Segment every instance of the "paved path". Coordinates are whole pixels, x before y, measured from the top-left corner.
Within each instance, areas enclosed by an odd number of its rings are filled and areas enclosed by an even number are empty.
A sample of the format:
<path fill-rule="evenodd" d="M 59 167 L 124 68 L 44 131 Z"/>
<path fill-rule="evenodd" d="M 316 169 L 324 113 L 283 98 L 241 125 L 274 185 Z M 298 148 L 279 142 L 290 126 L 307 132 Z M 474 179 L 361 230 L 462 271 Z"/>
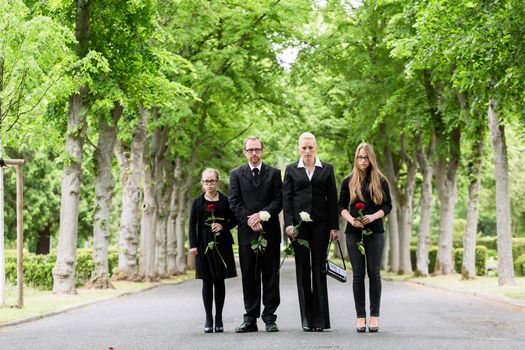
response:
<path fill-rule="evenodd" d="M 60 349 L 105 350 L 112 345 L 115 350 L 180 349 L 374 349 L 462 349 L 525 349 L 525 311 L 500 303 L 492 302 L 479 298 L 403 282 L 383 282 L 382 314 L 379 334 L 357 334 L 354 329 L 355 317 L 350 283 L 343 284 L 329 278 L 329 289 L 332 330 L 319 333 L 306 333 L 301 331 L 293 265 L 291 261 L 285 265 L 281 281 L 281 305 L 278 310 L 279 333 L 267 333 L 263 330 L 257 333 L 235 334 L 234 329 L 242 320 L 242 290 L 239 278 L 227 280 L 227 296 L 224 314 L 225 334 L 203 334 L 204 313 L 200 295 L 201 281 L 192 280 L 176 285 L 164 285 L 149 291 L 100 303 L 52 317 L 0 330 L 0 350 L 21 349 L 55 350 Z M 259 328 L 264 329 L 263 324 L 259 320 Z"/>

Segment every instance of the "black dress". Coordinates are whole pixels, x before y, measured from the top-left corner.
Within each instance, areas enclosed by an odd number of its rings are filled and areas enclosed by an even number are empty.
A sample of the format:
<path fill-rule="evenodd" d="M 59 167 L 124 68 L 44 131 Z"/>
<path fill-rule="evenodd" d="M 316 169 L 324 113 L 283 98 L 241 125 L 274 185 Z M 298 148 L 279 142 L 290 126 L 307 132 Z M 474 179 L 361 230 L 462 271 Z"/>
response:
<path fill-rule="evenodd" d="M 190 214 L 190 221 L 189 234 L 190 248 L 198 248 L 198 254 L 196 257 L 196 278 L 210 280 L 214 281 L 237 276 L 235 263 L 232 246 L 234 242 L 230 230 L 236 226 L 237 222 L 230 209 L 227 196 L 219 192 L 219 201 L 209 201 L 205 199 L 203 194 L 194 199 Z M 212 217 L 212 211 L 214 217 L 219 218 L 215 222 L 220 223 L 223 227 L 222 231 L 215 233 L 211 232 L 211 221 L 207 219 Z M 215 247 L 206 251 L 208 244 L 215 240 L 216 244 Z"/>

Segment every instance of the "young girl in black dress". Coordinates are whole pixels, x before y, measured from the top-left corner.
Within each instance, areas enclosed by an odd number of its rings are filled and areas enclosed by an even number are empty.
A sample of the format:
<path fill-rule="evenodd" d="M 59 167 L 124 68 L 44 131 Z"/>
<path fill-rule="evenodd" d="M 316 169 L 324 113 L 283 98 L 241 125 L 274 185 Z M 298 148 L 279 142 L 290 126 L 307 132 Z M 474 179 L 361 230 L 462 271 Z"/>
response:
<path fill-rule="evenodd" d="M 204 328 L 204 333 L 210 333 L 214 330 L 218 333 L 223 332 L 222 312 L 225 298 L 225 279 L 237 276 L 232 246 L 234 242 L 230 230 L 238 224 L 229 207 L 228 197 L 222 193 L 218 191 L 219 181 L 219 174 L 217 170 L 209 168 L 202 173 L 201 181 L 203 193 L 194 199 L 191 209 L 189 224 L 189 236 L 190 254 L 196 255 L 196 278 L 203 280 L 202 294 L 206 316 L 206 320 Z M 215 292 L 215 327 L 213 327 L 213 316 L 212 309 Z"/>

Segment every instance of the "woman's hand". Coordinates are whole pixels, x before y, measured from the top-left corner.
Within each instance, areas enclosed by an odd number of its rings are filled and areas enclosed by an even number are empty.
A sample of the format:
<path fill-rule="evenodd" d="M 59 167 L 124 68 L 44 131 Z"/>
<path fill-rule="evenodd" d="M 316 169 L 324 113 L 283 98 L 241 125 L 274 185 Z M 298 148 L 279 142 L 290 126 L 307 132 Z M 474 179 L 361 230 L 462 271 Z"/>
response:
<path fill-rule="evenodd" d="M 370 224 L 371 223 L 381 217 L 383 217 L 378 215 L 379 212 L 377 212 L 377 213 L 365 215 L 361 218 L 361 223 L 364 225 Z"/>
<path fill-rule="evenodd" d="M 336 241 L 339 237 L 339 231 L 334 229 L 330 230 L 330 237 L 331 241 Z"/>
<path fill-rule="evenodd" d="M 198 255 L 198 248 L 190 248 L 189 251 L 190 254 L 193 255 Z"/>
<path fill-rule="evenodd" d="M 352 217 L 350 221 L 349 222 L 353 227 L 358 228 L 364 228 L 364 224 L 360 221 L 357 219 Z"/>
<path fill-rule="evenodd" d="M 218 223 L 213 223 L 211 226 L 212 233 L 213 232 L 218 232 L 223 230 L 223 228 L 222 224 Z"/>
<path fill-rule="evenodd" d="M 289 225 L 291 226 L 286 227 L 286 232 L 290 239 L 295 240 L 296 236 L 295 231 L 295 227 L 293 225 Z"/>

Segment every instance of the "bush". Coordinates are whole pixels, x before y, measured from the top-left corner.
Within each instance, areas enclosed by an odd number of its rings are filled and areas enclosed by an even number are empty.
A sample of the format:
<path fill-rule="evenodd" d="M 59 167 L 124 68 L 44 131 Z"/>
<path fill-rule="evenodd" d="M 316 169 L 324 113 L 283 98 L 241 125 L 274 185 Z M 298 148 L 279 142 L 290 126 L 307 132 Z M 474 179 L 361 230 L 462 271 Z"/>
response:
<path fill-rule="evenodd" d="M 525 254 L 523 254 L 518 257 L 518 258 L 515 259 L 514 264 L 515 276 L 525 276 Z"/>
<path fill-rule="evenodd" d="M 514 259 L 516 259 L 522 255 L 525 254 L 525 238 L 513 238 L 512 241 L 512 250 Z"/>
<path fill-rule="evenodd" d="M 475 251 L 475 268 L 477 276 L 481 276 L 485 275 L 485 267 L 487 259 L 487 249 L 485 246 L 481 246 L 477 245 Z M 454 268 L 457 273 L 462 273 L 462 265 L 464 253 L 464 248 L 458 248 L 453 250 L 454 264 Z"/>
<path fill-rule="evenodd" d="M 26 253 L 24 256 L 23 268 L 24 278 L 24 284 L 37 289 L 51 290 L 53 286 L 53 281 L 52 270 L 56 261 L 56 254 L 42 255 L 38 255 L 31 253 Z M 94 266 L 91 250 L 85 249 L 77 250 L 76 273 L 76 285 L 79 286 L 83 285 L 91 279 Z M 6 280 L 12 284 L 16 284 L 17 267 L 16 256 L 10 256 L 6 258 Z M 118 253 L 115 251 L 111 251 L 108 255 L 109 272 L 111 276 L 111 272 L 118 266 Z"/>

